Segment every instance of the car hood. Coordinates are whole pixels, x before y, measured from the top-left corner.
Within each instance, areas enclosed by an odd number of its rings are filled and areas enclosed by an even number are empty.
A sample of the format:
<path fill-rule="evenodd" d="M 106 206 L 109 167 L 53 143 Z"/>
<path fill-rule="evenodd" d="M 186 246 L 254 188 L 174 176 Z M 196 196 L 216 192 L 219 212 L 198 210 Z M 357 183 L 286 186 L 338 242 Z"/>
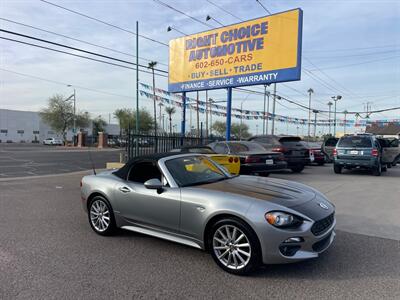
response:
<path fill-rule="evenodd" d="M 277 179 L 258 177 L 260 176 L 239 176 L 231 179 L 203 185 L 197 186 L 198 188 L 234 194 L 271 202 L 291 208 L 305 203 L 316 198 L 316 192 L 311 188 L 305 185 L 291 181 Z"/>

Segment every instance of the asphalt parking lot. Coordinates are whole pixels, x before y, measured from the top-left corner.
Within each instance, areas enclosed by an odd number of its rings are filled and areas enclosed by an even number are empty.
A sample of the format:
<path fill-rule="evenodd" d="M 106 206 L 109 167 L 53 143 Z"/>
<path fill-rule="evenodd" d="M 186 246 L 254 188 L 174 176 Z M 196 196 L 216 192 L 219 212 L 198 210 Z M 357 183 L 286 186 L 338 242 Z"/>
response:
<path fill-rule="evenodd" d="M 47 146 L 39 144 L 10 144 L 0 143 L 0 179 L 4 178 L 53 174 L 59 174 L 87 170 L 92 168 L 92 161 L 96 168 L 105 168 L 106 162 L 119 162 L 119 149 L 105 149 L 99 150 L 95 148 L 68 148 L 56 146 Z"/>
<path fill-rule="evenodd" d="M 127 299 L 191 299 L 195 298 L 258 299 L 274 298 L 301 299 L 400 299 L 400 291 L 400 167 L 393 168 L 381 177 L 375 177 L 362 172 L 354 172 L 337 175 L 333 174 L 331 164 L 323 167 L 308 167 L 303 174 L 277 174 L 272 176 L 305 182 L 325 193 L 337 207 L 337 238 L 332 247 L 318 259 L 290 265 L 265 266 L 251 276 L 240 277 L 227 274 L 218 268 L 207 253 L 185 246 L 130 232 L 121 232 L 115 237 L 101 237 L 92 232 L 80 204 L 79 180 L 82 175 L 76 174 L 8 180 L 0 179 L 0 299 L 92 299 L 96 298 Z"/>

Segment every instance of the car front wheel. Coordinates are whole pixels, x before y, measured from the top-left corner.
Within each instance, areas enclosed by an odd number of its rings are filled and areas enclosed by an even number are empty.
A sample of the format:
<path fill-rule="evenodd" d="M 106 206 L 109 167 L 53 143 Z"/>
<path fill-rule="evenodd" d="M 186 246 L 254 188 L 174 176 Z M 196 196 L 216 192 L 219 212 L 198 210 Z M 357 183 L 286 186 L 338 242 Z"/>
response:
<path fill-rule="evenodd" d="M 304 166 L 303 165 L 299 165 L 297 166 L 291 167 L 292 172 L 295 173 L 300 173 L 304 170 Z"/>
<path fill-rule="evenodd" d="M 105 236 L 114 234 L 116 228 L 114 216 L 111 206 L 105 198 L 101 196 L 95 196 L 91 201 L 88 208 L 88 214 L 89 222 L 92 228 L 97 234 Z"/>
<path fill-rule="evenodd" d="M 212 256 L 216 263 L 224 270 L 230 273 L 238 275 L 244 275 L 249 273 L 258 267 L 260 263 L 261 252 L 257 236 L 249 226 L 240 220 L 232 218 L 233 219 L 224 219 L 215 223 L 212 228 L 210 238 L 211 236 L 210 247 Z"/>
<path fill-rule="evenodd" d="M 380 163 L 379 162 L 378 166 L 374 167 L 372 170 L 372 174 L 375 176 L 380 176 L 382 172 L 382 167 Z"/>

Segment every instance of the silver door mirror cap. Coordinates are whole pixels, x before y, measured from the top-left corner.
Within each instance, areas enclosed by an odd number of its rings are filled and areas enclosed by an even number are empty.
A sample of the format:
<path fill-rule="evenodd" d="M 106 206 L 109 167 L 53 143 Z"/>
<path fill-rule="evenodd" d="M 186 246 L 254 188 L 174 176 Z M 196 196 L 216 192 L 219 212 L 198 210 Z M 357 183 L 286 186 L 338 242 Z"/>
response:
<path fill-rule="evenodd" d="M 162 185 L 161 181 L 157 178 L 152 178 L 154 179 L 150 179 L 145 182 L 144 181 L 144 186 L 148 189 L 158 189 L 156 190 L 162 189 Z"/>

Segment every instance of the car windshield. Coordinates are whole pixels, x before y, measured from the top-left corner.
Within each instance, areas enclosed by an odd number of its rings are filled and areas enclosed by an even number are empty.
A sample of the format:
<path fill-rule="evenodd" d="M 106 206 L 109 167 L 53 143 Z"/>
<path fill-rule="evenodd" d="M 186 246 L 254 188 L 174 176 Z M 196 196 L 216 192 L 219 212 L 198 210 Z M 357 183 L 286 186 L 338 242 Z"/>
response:
<path fill-rule="evenodd" d="M 228 143 L 228 145 L 232 153 L 239 153 L 243 152 L 256 151 L 265 152 L 265 150 L 261 145 L 254 142 L 248 142 L 246 143 Z"/>
<path fill-rule="evenodd" d="M 230 178 L 221 170 L 210 160 L 206 157 L 202 156 L 187 156 L 168 160 L 165 164 L 167 168 L 175 180 L 178 185 L 182 187 L 189 186 L 211 183 Z"/>
<path fill-rule="evenodd" d="M 188 148 L 188 152 L 192 153 L 209 154 L 213 154 L 215 153 L 212 149 L 203 147 L 199 147 L 197 148 Z"/>
<path fill-rule="evenodd" d="M 370 137 L 354 136 L 349 136 L 347 137 L 343 137 L 339 140 L 338 147 L 351 147 L 356 148 L 354 147 L 363 148 L 367 148 L 372 147 L 371 139 Z"/>

